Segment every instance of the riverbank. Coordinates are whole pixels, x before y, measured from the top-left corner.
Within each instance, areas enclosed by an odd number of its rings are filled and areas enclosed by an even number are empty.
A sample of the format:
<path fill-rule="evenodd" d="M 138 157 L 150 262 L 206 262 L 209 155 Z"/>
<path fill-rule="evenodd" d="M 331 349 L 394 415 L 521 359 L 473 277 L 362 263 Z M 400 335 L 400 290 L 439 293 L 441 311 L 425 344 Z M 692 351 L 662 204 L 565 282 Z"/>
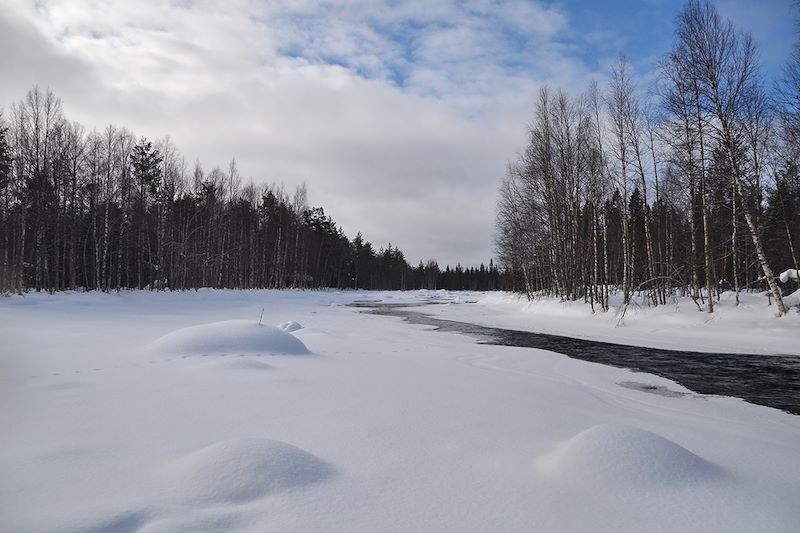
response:
<path fill-rule="evenodd" d="M 689 297 L 675 299 L 666 305 L 650 307 L 640 299 L 628 306 L 624 313 L 620 295 L 613 295 L 609 312 L 595 311 L 581 300 L 563 302 L 556 298 L 538 297 L 531 301 L 520 295 L 509 293 L 464 293 L 454 296 L 456 302 L 471 301 L 475 305 L 439 305 L 426 307 L 423 312 L 443 319 L 474 323 L 487 326 L 567 336 L 604 342 L 676 350 L 729 353 L 800 355 L 800 291 L 785 297 L 786 305 L 793 306 L 785 316 L 778 318 L 774 316 L 774 307 L 769 307 L 766 293 L 742 293 L 740 306 L 735 306 L 735 293 L 725 292 L 715 304 L 715 313 L 699 312 Z"/>

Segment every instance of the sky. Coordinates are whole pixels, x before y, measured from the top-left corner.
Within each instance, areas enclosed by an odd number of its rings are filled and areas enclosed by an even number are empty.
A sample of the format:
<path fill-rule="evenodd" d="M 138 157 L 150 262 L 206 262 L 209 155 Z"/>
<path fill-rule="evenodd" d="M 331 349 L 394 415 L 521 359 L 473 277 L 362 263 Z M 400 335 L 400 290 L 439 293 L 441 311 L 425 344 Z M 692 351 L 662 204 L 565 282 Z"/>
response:
<path fill-rule="evenodd" d="M 428 0 L 320 1 L 298 0 L 0 0 L 0 109 L 6 110 L 33 86 L 49 87 L 62 99 L 66 117 L 98 130 L 109 124 L 127 127 L 139 136 L 155 139 L 169 135 L 192 169 L 198 160 L 206 171 L 235 159 L 243 179 L 259 184 L 282 183 L 288 191 L 306 182 L 311 205 L 322 206 L 351 238 L 359 231 L 378 248 L 390 244 L 402 248 L 411 264 L 434 257 L 442 264 L 477 265 L 492 258 L 496 191 L 508 163 L 522 150 L 537 91 L 546 84 L 578 95 L 593 78 L 604 84 L 610 64 L 624 52 L 644 87 L 654 76 L 657 59 L 670 48 L 674 19 L 683 2 L 662 0 L 620 1 Z M 776 79 L 795 39 L 791 0 L 719 0 L 718 11 L 755 35 L 766 77 Z"/>

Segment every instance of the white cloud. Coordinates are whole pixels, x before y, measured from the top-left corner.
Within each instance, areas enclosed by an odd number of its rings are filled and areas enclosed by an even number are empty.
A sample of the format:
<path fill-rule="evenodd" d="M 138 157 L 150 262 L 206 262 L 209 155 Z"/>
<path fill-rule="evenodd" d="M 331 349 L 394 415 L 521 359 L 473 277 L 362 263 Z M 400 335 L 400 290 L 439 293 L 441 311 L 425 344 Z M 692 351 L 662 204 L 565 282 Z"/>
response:
<path fill-rule="evenodd" d="M 546 81 L 583 88 L 589 72 L 559 39 L 569 26 L 563 13 L 535 2 L 313 2 L 200 1 L 49 0 L 36 3 L 14 0 L 0 15 L 0 46 L 19 46 L 19 55 L 0 58 L 0 103 L 11 104 L 34 84 L 49 86 L 62 98 L 68 116 L 98 129 L 109 123 L 127 126 L 139 135 L 158 137 L 169 134 L 191 165 L 198 158 L 207 169 L 236 157 L 242 175 L 259 183 L 283 182 L 290 188 L 306 180 L 313 203 L 323 206 L 352 237 L 358 229 L 378 247 L 390 242 L 401 247 L 412 262 L 433 256 L 446 263 L 476 264 L 491 258 L 495 189 L 508 161 L 520 149 L 536 89 Z"/>

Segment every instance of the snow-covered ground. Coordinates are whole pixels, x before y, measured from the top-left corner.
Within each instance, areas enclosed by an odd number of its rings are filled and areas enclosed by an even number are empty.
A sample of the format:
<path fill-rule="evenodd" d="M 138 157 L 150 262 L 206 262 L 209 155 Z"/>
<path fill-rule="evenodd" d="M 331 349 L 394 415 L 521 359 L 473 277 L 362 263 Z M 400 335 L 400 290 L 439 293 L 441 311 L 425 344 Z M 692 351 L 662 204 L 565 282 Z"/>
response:
<path fill-rule="evenodd" d="M 355 299 L 421 300 L 431 293 L 204 291 L 182 293 L 62 294 L 4 298 L 0 306 L 0 530 L 126 532 L 285 531 L 797 531 L 800 516 L 800 417 L 730 398 L 647 393 L 618 383 L 639 382 L 678 392 L 689 392 L 666 379 L 575 360 L 546 351 L 482 345 L 465 336 L 434 332 L 394 318 L 362 314 L 343 305 Z M 665 308 L 650 322 L 630 314 L 623 329 L 574 307 L 551 303 L 539 310 L 503 295 L 435 294 L 441 300 L 482 302 L 470 305 L 431 306 L 436 313 L 498 325 L 541 324 L 579 335 L 727 350 L 797 352 L 797 317 L 775 320 L 763 311 L 732 311 L 724 304 L 713 321 L 683 305 L 672 319 Z"/>
<path fill-rule="evenodd" d="M 612 295 L 610 312 L 592 312 L 592 308 L 581 300 L 563 302 L 555 298 L 538 297 L 531 301 L 520 295 L 509 293 L 433 293 L 443 302 L 469 302 L 477 305 L 443 305 L 429 306 L 422 309 L 426 314 L 450 320 L 474 323 L 479 325 L 568 336 L 607 342 L 679 350 L 731 353 L 800 355 L 800 290 L 783 298 L 790 311 L 783 317 L 776 317 L 765 293 L 740 293 L 740 306 L 736 306 L 734 292 L 725 292 L 715 304 L 715 312 L 711 314 L 699 311 L 690 298 L 684 297 L 654 308 L 646 305 L 642 296 L 638 298 L 623 311 L 621 294 Z"/>

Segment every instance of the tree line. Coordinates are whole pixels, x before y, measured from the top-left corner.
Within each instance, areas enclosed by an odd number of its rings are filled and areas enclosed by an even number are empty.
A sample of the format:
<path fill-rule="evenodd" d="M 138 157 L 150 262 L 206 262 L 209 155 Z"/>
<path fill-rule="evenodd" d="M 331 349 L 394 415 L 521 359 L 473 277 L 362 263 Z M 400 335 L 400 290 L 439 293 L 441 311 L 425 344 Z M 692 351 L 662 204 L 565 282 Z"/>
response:
<path fill-rule="evenodd" d="M 400 250 L 390 245 L 377 250 L 359 234 L 351 241 L 321 207 L 309 207 L 305 184 L 290 193 L 277 184 L 263 187 L 244 183 L 233 159 L 225 170 L 217 167 L 206 173 L 198 162 L 190 170 L 169 137 L 154 142 L 136 136 L 126 128 L 113 126 L 89 132 L 80 124 L 65 118 L 60 100 L 51 91 L 33 87 L 20 102 L 13 104 L 9 117 L 0 117 L 0 291 L 110 290 L 136 288 L 183 290 L 202 287 L 229 288 L 355 288 L 368 289 L 471 288 L 477 290 L 498 289 L 508 279 L 494 265 L 440 270 L 435 260 L 412 268 Z"/>
<path fill-rule="evenodd" d="M 750 34 L 739 30 L 706 0 L 690 0 L 677 17 L 672 48 L 659 62 L 658 80 L 650 91 L 641 90 L 624 55 L 613 66 L 604 87 L 595 82 L 579 97 L 549 88 L 540 90 L 530 125 L 528 143 L 518 159 L 510 163 L 500 188 L 497 210 L 496 245 L 500 264 L 512 271 L 513 287 L 531 297 L 538 292 L 571 300 L 580 299 L 605 311 L 609 308 L 609 293 L 619 291 L 626 306 L 637 293 L 653 305 L 665 304 L 675 293 L 691 296 L 699 309 L 711 312 L 722 291 L 734 291 L 737 306 L 741 290 L 767 290 L 779 316 L 787 312 L 776 276 L 782 269 L 797 268 L 800 237 L 800 45 L 796 46 L 779 85 L 768 88 L 758 66 L 756 46 Z"/>

